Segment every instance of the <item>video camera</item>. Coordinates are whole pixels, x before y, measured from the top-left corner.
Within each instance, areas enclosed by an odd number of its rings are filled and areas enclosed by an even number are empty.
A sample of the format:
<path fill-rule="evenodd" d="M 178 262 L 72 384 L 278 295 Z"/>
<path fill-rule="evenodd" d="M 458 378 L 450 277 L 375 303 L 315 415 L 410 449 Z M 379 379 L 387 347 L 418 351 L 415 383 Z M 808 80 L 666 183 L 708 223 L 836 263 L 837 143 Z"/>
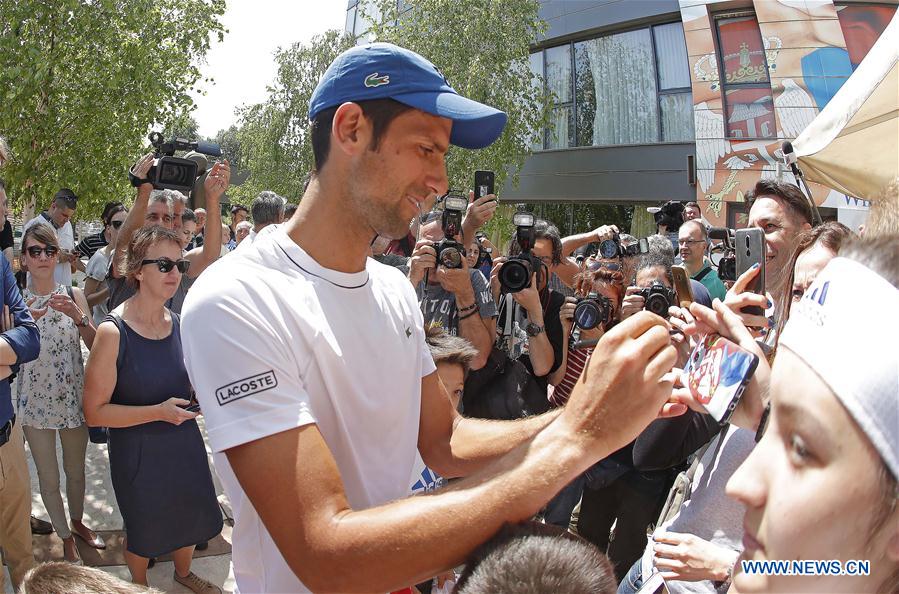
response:
<path fill-rule="evenodd" d="M 649 288 L 648 286 L 635 294 L 642 296 L 644 300 L 644 310 L 649 311 L 664 318 L 669 318 L 668 308 L 677 304 L 677 299 L 675 291 L 665 286 L 658 282 L 653 282 Z"/>
<path fill-rule="evenodd" d="M 668 201 L 656 210 L 651 211 L 653 215 L 656 225 L 665 225 L 667 233 L 676 233 L 684 221 L 683 214 L 684 216 L 685 207 L 683 203 L 676 201 Z"/>
<path fill-rule="evenodd" d="M 516 226 L 516 240 L 521 249 L 520 253 L 503 263 L 499 270 L 498 277 L 503 293 L 516 293 L 528 287 L 531 282 L 532 275 L 542 264 L 540 260 L 531 254 L 531 250 L 534 246 L 536 234 L 535 227 L 536 218 L 532 213 L 525 211 L 518 211 L 513 216 L 513 222 Z"/>
<path fill-rule="evenodd" d="M 454 239 L 461 233 L 462 221 L 468 205 L 468 200 L 460 194 L 450 191 L 443 197 L 444 208 L 441 220 L 444 238 L 433 246 L 436 252 L 437 264 L 448 269 L 457 269 L 463 267 L 463 260 L 466 256 L 466 247 Z"/>
<path fill-rule="evenodd" d="M 611 320 L 613 311 L 611 301 L 606 297 L 595 292 L 591 292 L 586 297 L 578 298 L 576 304 L 573 316 L 574 324 L 581 329 L 589 330 L 601 325 L 605 325 Z"/>
<path fill-rule="evenodd" d="M 734 241 L 735 230 L 724 227 L 711 227 L 708 232 L 709 240 L 722 240 L 722 245 L 718 246 L 712 246 L 710 249 L 710 258 L 712 263 L 716 265 L 719 278 L 723 281 L 736 281 L 736 268 L 735 245 Z"/>
<path fill-rule="evenodd" d="M 148 171 L 146 180 L 137 179 L 129 170 L 129 179 L 136 188 L 148 180 L 155 189 L 169 189 L 187 192 L 192 190 L 197 177 L 198 166 L 195 161 L 174 156 L 176 151 L 195 151 L 207 155 L 217 157 L 221 156 L 221 150 L 218 145 L 201 141 L 192 142 L 181 138 L 173 138 L 166 143 L 159 132 L 154 132 L 149 135 L 149 140 L 155 149 L 154 154 L 155 158 L 153 166 Z"/>
<path fill-rule="evenodd" d="M 649 250 L 648 240 L 645 238 L 639 239 L 637 243 L 626 246 L 622 246 L 619 235 L 617 232 L 612 238 L 602 241 L 599 245 L 599 254 L 604 259 L 612 259 L 630 256 L 635 256 L 647 253 Z"/>

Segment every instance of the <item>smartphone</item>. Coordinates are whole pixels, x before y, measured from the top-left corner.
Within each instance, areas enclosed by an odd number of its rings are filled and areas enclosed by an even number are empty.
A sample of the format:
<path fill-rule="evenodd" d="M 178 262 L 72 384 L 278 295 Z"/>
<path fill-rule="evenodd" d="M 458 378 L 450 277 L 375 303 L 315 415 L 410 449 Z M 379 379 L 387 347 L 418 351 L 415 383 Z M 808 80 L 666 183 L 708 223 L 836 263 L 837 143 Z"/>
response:
<path fill-rule="evenodd" d="M 686 309 L 694 300 L 690 279 L 684 267 L 680 266 L 672 266 L 672 272 L 673 280 L 679 306 Z"/>
<path fill-rule="evenodd" d="M 644 582 L 636 594 L 670 594 L 670 591 L 660 573 L 656 571 L 649 576 Z"/>
<path fill-rule="evenodd" d="M 747 286 L 747 290 L 760 295 L 765 295 L 765 273 L 766 251 L 763 229 L 753 228 L 740 229 L 735 232 L 736 279 L 755 264 L 759 264 L 759 271 L 753 281 Z M 743 311 L 748 314 L 761 316 L 765 313 L 763 308 L 756 306 L 743 307 Z"/>
<path fill-rule="evenodd" d="M 474 176 L 474 199 L 476 200 L 484 196 L 495 194 L 495 189 L 494 185 L 495 179 L 495 175 L 493 171 L 476 170 Z"/>
<path fill-rule="evenodd" d="M 683 372 L 688 388 L 695 399 L 705 408 L 707 412 L 721 424 L 728 422 L 758 364 L 758 357 L 729 340 L 717 334 L 708 333 L 696 346 L 689 358 Z"/>

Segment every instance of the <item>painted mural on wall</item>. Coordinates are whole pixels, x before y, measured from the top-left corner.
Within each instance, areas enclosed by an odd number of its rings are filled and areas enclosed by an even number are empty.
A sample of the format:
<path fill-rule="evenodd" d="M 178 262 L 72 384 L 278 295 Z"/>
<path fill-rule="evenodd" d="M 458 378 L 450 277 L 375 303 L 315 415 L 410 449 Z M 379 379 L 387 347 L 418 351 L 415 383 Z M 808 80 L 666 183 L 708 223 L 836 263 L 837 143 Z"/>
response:
<path fill-rule="evenodd" d="M 754 11 L 722 11 L 715 6 L 720 0 L 679 0 L 691 70 L 696 142 L 697 199 L 712 224 L 727 224 L 727 204 L 743 202 L 745 193 L 760 179 L 773 178 L 796 181 L 782 166 L 782 141 L 794 139 L 839 90 L 891 19 L 896 7 L 838 7 L 830 0 L 755 0 Z M 822 205 L 832 192 L 826 187 L 811 183 L 815 200 Z"/>

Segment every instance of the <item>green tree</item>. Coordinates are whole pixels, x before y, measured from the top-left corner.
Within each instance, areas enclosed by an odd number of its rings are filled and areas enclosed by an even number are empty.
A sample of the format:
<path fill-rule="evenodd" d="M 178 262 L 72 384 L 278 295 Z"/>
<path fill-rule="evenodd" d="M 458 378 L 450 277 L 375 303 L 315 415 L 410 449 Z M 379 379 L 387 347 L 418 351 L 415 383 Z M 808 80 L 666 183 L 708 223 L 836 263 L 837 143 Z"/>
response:
<path fill-rule="evenodd" d="M 146 136 L 153 125 L 170 127 L 194 105 L 189 93 L 203 80 L 199 68 L 213 38 L 222 39 L 224 32 L 221 20 L 226 0 L 0 0 L 0 130 L 12 147 L 13 158 L 3 173 L 9 187 L 8 193 L 15 209 L 43 207 L 61 186 L 71 187 L 80 196 L 79 215 L 97 214 L 105 201 L 130 195 L 125 172 L 146 146 Z"/>
<path fill-rule="evenodd" d="M 361 5 L 366 17 L 372 23 L 367 35 L 373 40 L 390 42 L 413 50 L 427 58 L 437 66 L 458 93 L 500 109 L 508 114 L 508 122 L 500 138 L 490 147 L 475 151 L 452 147 L 447 157 L 447 168 L 451 187 L 466 191 L 473 186 L 473 172 L 478 169 L 494 170 L 496 174 L 496 187 L 499 192 L 507 180 L 516 186 L 518 174 L 531 149 L 535 133 L 549 126 L 552 97 L 545 94 L 541 76 L 532 73 L 528 59 L 531 44 L 546 30 L 546 23 L 539 18 L 539 2 L 535 0 L 417 0 L 399 3 L 394 0 L 376 0 Z M 512 234 L 511 220 L 512 208 L 501 208 L 487 229 L 491 236 L 506 239 Z"/>
<path fill-rule="evenodd" d="M 310 99 L 322 74 L 338 55 L 353 45 L 352 38 L 337 30 L 330 30 L 313 38 L 308 44 L 298 43 L 274 53 L 278 69 L 276 79 L 269 88 L 269 97 L 265 102 L 245 107 L 240 111 L 240 125 L 234 138 L 239 147 L 243 166 L 252 172 L 246 184 L 228 191 L 233 200 L 248 202 L 261 190 L 271 190 L 293 201 L 301 197 L 305 180 L 313 165 L 312 151 L 309 136 L 308 107 Z"/>

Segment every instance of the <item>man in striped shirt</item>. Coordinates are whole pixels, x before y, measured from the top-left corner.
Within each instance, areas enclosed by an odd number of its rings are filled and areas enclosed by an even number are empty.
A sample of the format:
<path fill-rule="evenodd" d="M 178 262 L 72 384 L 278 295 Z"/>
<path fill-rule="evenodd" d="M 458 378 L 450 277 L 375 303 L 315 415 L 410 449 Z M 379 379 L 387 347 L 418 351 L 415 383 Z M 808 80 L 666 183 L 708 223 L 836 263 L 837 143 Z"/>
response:
<path fill-rule="evenodd" d="M 76 250 L 82 258 L 90 259 L 98 250 L 104 247 L 108 244 L 105 226 L 104 229 L 95 234 L 87 236 L 76 246 Z M 123 204 L 119 201 L 112 201 L 105 204 L 101 217 L 101 221 L 106 221 L 108 217 L 109 212 Z"/>

